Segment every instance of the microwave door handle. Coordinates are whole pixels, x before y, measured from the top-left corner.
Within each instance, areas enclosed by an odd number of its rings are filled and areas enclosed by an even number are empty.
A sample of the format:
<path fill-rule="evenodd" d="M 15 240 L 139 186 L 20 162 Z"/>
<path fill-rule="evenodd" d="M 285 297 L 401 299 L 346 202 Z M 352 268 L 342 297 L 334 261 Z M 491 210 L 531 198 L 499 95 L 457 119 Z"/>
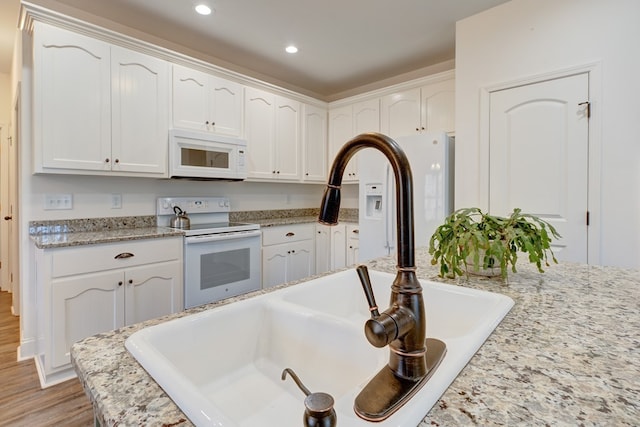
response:
<path fill-rule="evenodd" d="M 195 236 L 190 236 L 185 238 L 185 244 L 193 244 L 210 242 L 217 241 L 231 240 L 247 238 L 259 236 L 261 235 L 261 230 L 252 230 L 254 231 L 242 232 L 236 232 L 215 234 Z"/>

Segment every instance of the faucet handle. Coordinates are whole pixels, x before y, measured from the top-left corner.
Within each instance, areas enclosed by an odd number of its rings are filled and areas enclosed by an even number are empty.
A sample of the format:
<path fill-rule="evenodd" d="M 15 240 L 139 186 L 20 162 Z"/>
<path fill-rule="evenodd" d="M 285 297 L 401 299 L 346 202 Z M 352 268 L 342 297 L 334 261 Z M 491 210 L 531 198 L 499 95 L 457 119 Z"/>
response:
<path fill-rule="evenodd" d="M 371 314 L 372 319 L 376 318 L 380 316 L 378 308 L 375 299 L 370 278 L 369 276 L 367 267 L 364 265 L 359 265 L 356 269 L 358 275 L 364 291 L 369 307 Z"/>

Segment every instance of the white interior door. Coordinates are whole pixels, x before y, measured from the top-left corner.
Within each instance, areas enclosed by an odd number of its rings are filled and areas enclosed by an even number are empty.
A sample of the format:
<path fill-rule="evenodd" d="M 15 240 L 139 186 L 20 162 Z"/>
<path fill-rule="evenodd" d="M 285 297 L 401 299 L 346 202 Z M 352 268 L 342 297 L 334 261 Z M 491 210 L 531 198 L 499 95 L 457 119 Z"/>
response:
<path fill-rule="evenodd" d="M 493 92 L 490 95 L 489 191 L 489 212 L 504 216 L 517 207 L 528 213 L 537 215 L 551 223 L 563 237 L 552 248 L 560 260 L 587 263 L 588 125 L 588 72 Z"/>

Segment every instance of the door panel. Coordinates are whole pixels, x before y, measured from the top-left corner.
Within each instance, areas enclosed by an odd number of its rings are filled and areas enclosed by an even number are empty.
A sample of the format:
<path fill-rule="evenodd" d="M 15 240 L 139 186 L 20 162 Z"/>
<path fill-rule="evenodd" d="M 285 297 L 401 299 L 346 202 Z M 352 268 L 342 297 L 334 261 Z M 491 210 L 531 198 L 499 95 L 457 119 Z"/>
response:
<path fill-rule="evenodd" d="M 497 215 L 507 215 L 517 206 L 525 212 L 537 215 L 551 223 L 563 237 L 552 247 L 558 258 L 566 261 L 587 262 L 587 228 L 586 224 L 588 169 L 588 120 L 586 106 L 578 104 L 588 101 L 588 73 L 576 75 L 493 92 L 490 96 L 489 211 Z"/>

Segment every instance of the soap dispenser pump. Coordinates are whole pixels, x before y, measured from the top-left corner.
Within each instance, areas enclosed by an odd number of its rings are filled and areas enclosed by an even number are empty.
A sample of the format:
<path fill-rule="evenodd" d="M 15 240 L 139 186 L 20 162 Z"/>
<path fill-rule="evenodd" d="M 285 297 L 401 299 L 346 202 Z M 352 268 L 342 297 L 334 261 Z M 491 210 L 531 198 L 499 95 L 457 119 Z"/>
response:
<path fill-rule="evenodd" d="M 337 416 L 333 407 L 334 403 L 333 397 L 327 393 L 321 392 L 311 393 L 302 383 L 296 374 L 289 367 L 283 370 L 281 378 L 284 382 L 288 373 L 301 390 L 306 396 L 304 401 L 305 407 L 305 411 L 303 417 L 303 422 L 305 427 L 336 427 L 337 423 Z"/>

